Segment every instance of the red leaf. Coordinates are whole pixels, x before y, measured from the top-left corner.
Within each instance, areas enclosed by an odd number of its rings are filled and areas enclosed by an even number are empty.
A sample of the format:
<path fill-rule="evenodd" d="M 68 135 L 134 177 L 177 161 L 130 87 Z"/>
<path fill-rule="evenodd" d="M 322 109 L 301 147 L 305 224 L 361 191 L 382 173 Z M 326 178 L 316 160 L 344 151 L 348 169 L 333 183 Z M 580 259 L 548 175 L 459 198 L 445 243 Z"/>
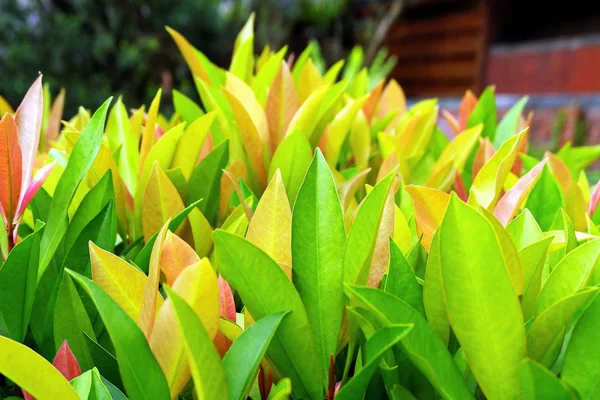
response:
<path fill-rule="evenodd" d="M 65 340 L 59 349 L 52 363 L 67 380 L 71 380 L 80 375 L 82 372 L 78 362 L 68 345 L 67 339 Z"/>
<path fill-rule="evenodd" d="M 225 281 L 220 275 L 218 278 L 220 298 L 220 315 L 229 319 L 234 322 L 236 321 L 236 314 L 234 298 L 231 290 L 230 286 L 226 280 Z"/>
<path fill-rule="evenodd" d="M 464 182 L 461 176 L 457 171 L 455 174 L 454 184 L 453 182 L 454 189 L 456 193 L 462 201 L 467 202 L 468 198 L 468 195 L 465 187 Z"/>
<path fill-rule="evenodd" d="M 6 114 L 0 121 L 0 204 L 4 212 L 5 220 L 5 224 L 10 231 L 21 192 L 22 174 L 22 155 L 18 140 L 17 125 L 11 114 Z"/>
<path fill-rule="evenodd" d="M 69 381 L 82 374 L 82 372 L 78 362 L 68 345 L 67 339 L 65 340 L 59 349 L 53 361 L 53 366 Z M 24 390 L 22 390 L 25 400 L 35 400 L 35 398 Z"/>

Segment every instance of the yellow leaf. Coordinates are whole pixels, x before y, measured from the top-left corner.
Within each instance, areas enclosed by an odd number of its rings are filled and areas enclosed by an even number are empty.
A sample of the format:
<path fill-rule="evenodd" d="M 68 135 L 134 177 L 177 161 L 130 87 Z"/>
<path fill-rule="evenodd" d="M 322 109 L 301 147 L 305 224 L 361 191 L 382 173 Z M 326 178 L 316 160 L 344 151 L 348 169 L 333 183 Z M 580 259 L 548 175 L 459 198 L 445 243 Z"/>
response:
<path fill-rule="evenodd" d="M 334 169 L 339 159 L 339 155 L 343 145 L 346 140 L 349 131 L 358 113 L 364 105 L 368 98 L 368 94 L 354 101 L 350 101 L 342 110 L 337 113 L 334 119 L 329 125 L 327 140 L 325 148 L 325 156 L 328 163 L 331 168 Z"/>
<path fill-rule="evenodd" d="M 396 127 L 402 116 L 406 111 L 406 98 L 402 89 L 396 80 L 392 79 L 385 87 L 379 98 L 374 114 L 377 119 L 382 119 L 392 111 L 399 110 L 399 112 L 388 125 L 389 126 Z"/>
<path fill-rule="evenodd" d="M 508 139 L 489 160 L 483 166 L 473 181 L 470 191 L 468 203 L 473 206 L 477 204 L 489 210 L 494 207 L 501 191 L 517 156 L 518 150 L 523 139 L 528 134 L 528 130 L 524 130 L 523 132 Z"/>
<path fill-rule="evenodd" d="M 160 259 L 160 268 L 166 278 L 166 283 L 171 287 L 183 269 L 193 264 L 198 263 L 200 259 L 192 247 L 176 235 L 169 231 L 168 230 L 162 249 L 162 255 Z"/>
<path fill-rule="evenodd" d="M 136 143 L 140 143 L 139 142 L 142 135 L 144 116 L 145 118 L 145 104 L 136 110 L 132 110 L 132 114 L 129 119 L 131 127 L 132 132 L 135 138 Z"/>
<path fill-rule="evenodd" d="M 208 255 L 213 245 L 212 235 L 213 231 L 211 225 L 201 211 L 196 208 L 194 208 L 188 216 L 189 221 L 192 232 L 195 251 L 200 257 L 204 257 Z"/>
<path fill-rule="evenodd" d="M 188 181 L 197 163 L 200 153 L 208 134 L 208 132 L 214 121 L 218 111 L 212 111 L 198 118 L 186 128 L 185 132 L 177 144 L 171 167 L 175 168 L 179 167 L 184 177 Z"/>
<path fill-rule="evenodd" d="M 405 154 L 406 159 L 418 159 L 425 151 L 431 137 L 434 131 L 439 109 L 435 100 L 428 100 L 418 103 L 412 107 L 401 121 L 397 129 L 396 137 L 399 150 Z"/>
<path fill-rule="evenodd" d="M 308 139 L 310 139 L 318 122 L 316 116 L 319 115 L 320 108 L 330 87 L 329 85 L 326 85 L 313 92 L 310 96 L 301 106 L 290 122 L 286 133 L 286 137 L 297 130 Z"/>
<path fill-rule="evenodd" d="M 322 77 L 310 58 L 309 58 L 304 66 L 300 75 L 298 86 L 298 95 L 299 103 L 301 104 L 318 88 L 323 85 Z"/>
<path fill-rule="evenodd" d="M 93 243 L 91 241 L 89 245 L 93 280 L 136 322 L 140 314 L 143 295 L 147 278 L 142 272 L 119 257 L 107 251 L 101 249 Z M 156 299 L 156 305 L 159 309 L 163 302 L 163 298 L 159 295 Z"/>
<path fill-rule="evenodd" d="M 150 261 L 148 275 L 146 280 L 141 304 L 140 315 L 138 321 L 138 325 L 148 340 L 150 339 L 154 325 L 157 311 L 157 297 L 162 297 L 158 292 L 158 288 L 160 276 L 160 260 L 162 252 L 162 248 L 170 220 L 168 220 L 158 235 L 153 246 Z"/>
<path fill-rule="evenodd" d="M 265 110 L 268 123 L 271 147 L 270 151 L 272 154 L 282 140 L 289 125 L 292 119 L 298 110 L 299 106 L 298 97 L 289 68 L 285 62 L 281 62 L 281 67 L 276 75 L 268 93 Z"/>
<path fill-rule="evenodd" d="M 160 167 L 157 162 L 155 162 L 149 179 L 147 183 L 142 206 L 142 224 L 144 239 L 146 242 L 150 240 L 154 234 L 160 230 L 167 220 L 174 217 L 186 208 L 185 207 L 176 188 Z"/>
<path fill-rule="evenodd" d="M 196 55 L 196 49 L 179 33 L 171 28 L 167 26 L 166 29 L 176 43 L 185 60 L 193 75 L 199 77 L 204 81 L 210 84 L 210 80 L 199 59 Z"/>
<path fill-rule="evenodd" d="M 387 269 L 389 262 L 389 237 L 394 235 L 395 219 L 395 210 L 394 195 L 393 191 L 390 191 L 387 197 L 384 207 L 376 240 L 371 263 L 371 267 L 369 271 L 368 286 L 373 287 L 378 287 Z"/>
<path fill-rule="evenodd" d="M 411 234 L 409 226 L 407 221 L 403 213 L 399 207 L 395 205 L 394 223 L 394 227 L 393 240 L 398 246 L 404 254 L 407 254 L 411 247 Z"/>
<path fill-rule="evenodd" d="M 431 170 L 430 176 L 426 184 L 428 186 L 438 188 L 442 190 L 447 189 L 440 187 L 440 183 L 447 178 L 441 174 L 447 164 L 452 164 L 454 171 L 462 174 L 466 162 L 473 148 L 477 143 L 483 129 L 483 125 L 479 124 L 455 137 L 445 148 Z"/>
<path fill-rule="evenodd" d="M 291 220 L 292 214 L 281 175 L 280 171 L 277 170 L 259 202 L 249 225 L 246 237 L 249 241 L 255 244 L 267 253 L 276 261 L 290 266 L 292 265 L 291 250 Z"/>
<path fill-rule="evenodd" d="M 184 339 L 178 325 L 171 300 L 167 299 L 164 305 L 159 310 L 154 329 L 149 341 L 150 347 L 158 362 L 168 382 L 171 394 L 171 398 L 175 399 L 191 377 L 191 373 L 185 349 Z M 184 269 L 173 284 L 173 290 L 183 298 L 194 310 L 202 322 L 211 339 L 215 337 L 219 322 L 219 292 L 217 278 L 213 268 L 208 259 L 204 258 L 199 262 Z"/>
<path fill-rule="evenodd" d="M 238 79 L 228 73 L 227 80 L 230 88 L 229 82 L 237 82 L 237 93 L 232 92 L 229 88 L 225 88 L 224 92 L 230 104 L 238 126 L 245 151 L 249 161 L 249 165 L 254 182 L 253 189 L 260 193 L 266 185 L 266 170 L 264 153 L 266 148 L 269 148 L 269 142 L 266 118 L 262 109 L 256 100 L 250 88 Z M 247 97 L 254 97 L 255 104 L 253 106 Z M 244 89 L 240 90 L 241 85 L 245 85 Z"/>
<path fill-rule="evenodd" d="M 421 238 L 421 243 L 428 252 L 434 235 L 437 230 L 442 220 L 449 202 L 450 198 L 449 194 L 436 189 L 420 186 L 408 185 L 405 189 L 409 194 L 413 200 L 415 212 L 415 218 L 418 234 Z"/>
<path fill-rule="evenodd" d="M 150 106 L 143 131 L 139 161 L 139 167 L 140 175 L 143 169 L 144 162 L 151 148 L 156 141 L 155 129 L 160 103 L 162 93 L 162 89 L 159 89 Z"/>
<path fill-rule="evenodd" d="M 363 169 L 368 167 L 369 163 L 369 158 L 371 150 L 371 135 L 370 128 L 364 113 L 364 105 L 363 110 L 359 111 L 355 118 L 350 131 L 349 141 L 354 157 L 355 165 L 359 168 Z"/>
<path fill-rule="evenodd" d="M 75 400 L 79 400 L 80 396 L 70 384 L 68 380 L 49 362 L 33 350 L 22 344 L 0 335 L 0 373 L 25 390 L 31 395 L 40 400 L 48 399 Z"/>
<path fill-rule="evenodd" d="M 0 96 L 0 116 L 2 116 L 7 113 L 12 114 L 14 115 L 15 111 L 5 99 L 4 97 Z"/>
<path fill-rule="evenodd" d="M 219 212 L 220 220 L 224 220 L 227 214 L 231 197 L 235 189 L 233 183 L 229 177 L 225 175 L 221 176 L 220 189 L 220 203 Z M 232 162 L 226 169 L 228 171 L 237 179 L 247 180 L 247 171 L 246 166 L 243 161 L 238 159 Z"/>

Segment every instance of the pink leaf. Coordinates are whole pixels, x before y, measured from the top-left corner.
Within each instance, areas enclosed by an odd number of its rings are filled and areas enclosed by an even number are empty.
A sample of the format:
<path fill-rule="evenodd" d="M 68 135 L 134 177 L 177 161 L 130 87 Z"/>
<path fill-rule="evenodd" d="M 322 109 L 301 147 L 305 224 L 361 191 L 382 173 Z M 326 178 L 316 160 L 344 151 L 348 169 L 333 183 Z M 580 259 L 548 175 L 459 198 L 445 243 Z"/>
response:
<path fill-rule="evenodd" d="M 24 211 L 27 206 L 31 201 L 40 188 L 46 180 L 54 167 L 55 161 L 39 169 L 30 183 L 21 199 L 15 215 L 15 222 L 17 222 L 21 215 Z"/>
<path fill-rule="evenodd" d="M 235 304 L 231 288 L 227 281 L 220 276 L 218 278 L 220 298 L 220 315 L 225 317 L 229 319 L 234 322 L 236 321 L 236 315 Z"/>
<path fill-rule="evenodd" d="M 22 188 L 27 188 L 32 178 L 33 170 L 39 144 L 40 134 L 42 124 L 43 104 L 42 75 L 40 75 L 32 85 L 23 99 L 15 114 L 15 119 L 18 129 L 18 139 L 22 154 Z M 21 192 L 21 199 L 25 194 Z"/>
<path fill-rule="evenodd" d="M 530 170 L 529 172 L 519 179 L 511 189 L 500 199 L 495 208 L 493 213 L 503 225 L 505 225 L 512 220 L 521 205 L 537 181 L 548 159 L 544 159 Z"/>
<path fill-rule="evenodd" d="M 591 218 L 595 212 L 600 202 L 600 181 L 599 181 L 594 188 L 594 189 L 590 197 L 590 200 L 588 208 L 588 214 Z"/>

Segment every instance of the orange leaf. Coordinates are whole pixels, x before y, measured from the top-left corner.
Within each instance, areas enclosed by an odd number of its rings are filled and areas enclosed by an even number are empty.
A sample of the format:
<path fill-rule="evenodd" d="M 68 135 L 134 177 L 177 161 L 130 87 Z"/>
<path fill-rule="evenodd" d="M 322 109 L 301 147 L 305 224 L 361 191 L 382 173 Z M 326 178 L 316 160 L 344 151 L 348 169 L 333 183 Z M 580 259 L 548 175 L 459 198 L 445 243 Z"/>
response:
<path fill-rule="evenodd" d="M 537 181 L 542 171 L 548 160 L 544 159 L 530 170 L 530 171 L 518 180 L 515 184 L 498 202 L 494 210 L 493 214 L 503 225 L 507 225 L 513 218 L 519 209 L 521 205 Z"/>
<path fill-rule="evenodd" d="M 166 283 L 171 287 L 183 269 L 200 261 L 200 258 L 191 246 L 172 232 L 168 231 L 162 248 L 162 254 L 160 260 L 160 267 L 166 278 Z"/>
<path fill-rule="evenodd" d="M 185 60 L 193 75 L 201 78 L 206 83 L 210 84 L 211 82 L 205 70 L 195 52 L 196 50 L 189 42 L 189 41 L 178 32 L 167 26 L 166 29 L 176 43 Z"/>
<path fill-rule="evenodd" d="M 382 93 L 384 82 L 384 80 L 381 80 L 370 93 L 368 98 L 362 109 L 362 110 L 367 121 L 370 123 L 375 112 L 376 107 L 379 99 Z"/>
<path fill-rule="evenodd" d="M 17 133 L 17 126 L 11 114 L 6 114 L 0 121 L 0 202 L 5 220 L 5 224 L 10 230 L 14 219 L 16 217 L 15 213 L 21 193 L 22 175 L 22 156 Z"/>
<path fill-rule="evenodd" d="M 64 108 L 65 98 L 65 91 L 63 87 L 59 93 L 52 105 L 44 137 L 46 142 L 46 151 L 50 150 L 50 143 L 58 138 L 60 131 L 60 122 L 62 118 Z"/>
<path fill-rule="evenodd" d="M 384 88 L 375 109 L 375 117 L 380 120 L 390 113 L 391 111 L 400 110 L 394 118 L 388 125 L 395 129 L 406 110 L 406 97 L 401 87 L 396 80 L 392 79 Z"/>
<path fill-rule="evenodd" d="M 459 131 L 463 131 L 466 129 L 468 120 L 472 112 L 475 108 L 477 104 L 478 100 L 476 96 L 468 89 L 463 97 L 463 98 L 459 107 L 458 123 L 460 128 Z"/>
<path fill-rule="evenodd" d="M 236 312 L 234 299 L 231 288 L 227 281 L 222 278 L 222 276 L 219 276 L 218 279 L 220 299 L 220 315 L 227 318 L 233 322 L 237 321 L 236 320 Z"/>
<path fill-rule="evenodd" d="M 269 91 L 266 102 L 265 111 L 268 123 L 270 139 L 270 151 L 273 153 L 283 138 L 292 119 L 299 107 L 298 95 L 297 95 L 292 76 L 286 63 L 283 61 L 281 67 L 274 79 Z"/>
<path fill-rule="evenodd" d="M 473 179 L 476 176 L 483 166 L 494 154 L 495 150 L 490 140 L 486 137 L 481 140 L 481 144 L 476 153 L 473 164 L 472 175 Z"/>
<path fill-rule="evenodd" d="M 443 118 L 446 120 L 455 135 L 459 135 L 462 132 L 460 126 L 459 122 L 456 119 L 451 113 L 444 109 L 441 113 Z"/>

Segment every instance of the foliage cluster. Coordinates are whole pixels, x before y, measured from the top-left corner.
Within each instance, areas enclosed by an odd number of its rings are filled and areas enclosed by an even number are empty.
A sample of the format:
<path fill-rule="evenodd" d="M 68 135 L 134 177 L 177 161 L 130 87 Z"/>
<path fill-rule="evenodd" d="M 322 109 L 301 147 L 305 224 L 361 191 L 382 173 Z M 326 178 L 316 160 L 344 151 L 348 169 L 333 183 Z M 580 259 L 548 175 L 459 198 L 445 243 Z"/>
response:
<path fill-rule="evenodd" d="M 92 114 L 84 108 L 61 126 L 64 91 L 51 104 L 38 77 L 15 112 L 5 101 L 0 106 L 0 204 L 4 223 L 0 243 L 4 260 L 0 272 L 0 395 L 42 399 L 324 399 L 390 398 L 499 399 L 595 398 L 600 395 L 600 308 L 598 259 L 600 255 L 600 185 L 591 188 L 584 170 L 600 156 L 599 147 L 566 147 L 540 160 L 528 155 L 528 121 L 523 117 L 524 97 L 498 123 L 493 88 L 487 88 L 479 98 L 467 92 L 457 116 L 441 111 L 455 131 L 450 140 L 437 128 L 438 108 L 435 98 L 408 107 L 398 82 L 380 80 L 371 87 L 368 69 L 342 74 L 343 60 L 321 74 L 306 49 L 290 64 L 284 60 L 286 48 L 254 54 L 252 18 L 238 34 L 229 70 L 220 69 L 175 30 L 167 28 L 192 72 L 202 105 L 174 90 L 175 114 L 168 119 L 160 112 L 162 93 L 159 89 L 150 105 L 129 111 L 121 99 L 107 101 Z"/>

